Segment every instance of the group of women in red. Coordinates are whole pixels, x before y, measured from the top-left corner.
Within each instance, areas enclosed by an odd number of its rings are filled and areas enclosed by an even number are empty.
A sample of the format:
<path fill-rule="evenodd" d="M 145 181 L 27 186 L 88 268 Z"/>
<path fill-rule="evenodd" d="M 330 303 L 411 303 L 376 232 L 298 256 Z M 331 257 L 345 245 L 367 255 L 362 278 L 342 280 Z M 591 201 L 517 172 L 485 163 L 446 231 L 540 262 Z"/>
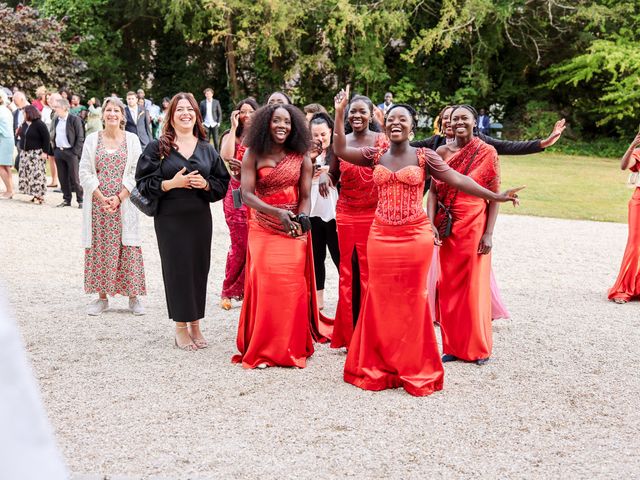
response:
<path fill-rule="evenodd" d="M 277 366 L 304 368 L 316 342 L 330 342 L 333 348 L 347 347 L 344 380 L 368 391 L 402 387 L 412 395 L 423 396 L 442 389 L 444 373 L 442 361 L 457 359 L 482 363 L 491 355 L 491 314 L 488 309 L 490 257 L 477 261 L 478 251 L 499 202 L 517 202 L 517 188 L 500 194 L 497 151 L 474 136 L 477 115 L 471 106 L 455 106 L 452 116 L 456 132 L 455 142 L 436 151 L 410 146 L 417 123 L 414 110 L 409 105 L 395 105 L 387 111 L 382 132 L 373 131 L 374 109 L 369 99 L 342 91 L 336 96 L 331 167 L 319 174 L 323 195 L 340 183 L 336 217 L 339 249 L 339 299 L 335 320 L 320 314 L 316 301 L 309 215 L 311 207 L 310 194 L 314 168 L 309 153 L 313 148 L 305 116 L 282 93 L 274 94 L 266 106 L 252 113 L 243 138 L 237 142 L 229 165 L 233 177 L 239 180 L 243 204 L 248 207 L 245 280 L 237 338 L 238 353 L 232 360 L 250 369 Z M 454 255 L 452 269 L 443 268 L 441 282 L 457 282 L 457 297 L 447 298 L 445 290 L 439 316 L 445 355 L 441 357 L 430 311 L 427 282 L 435 242 L 458 249 L 475 242 L 475 248 L 460 259 Z M 423 206 L 425 182 L 431 178 L 437 183 L 437 192 L 443 199 L 459 191 L 454 205 L 450 205 L 456 219 L 446 239 L 434 226 L 443 222 L 439 214 L 429 215 Z"/>

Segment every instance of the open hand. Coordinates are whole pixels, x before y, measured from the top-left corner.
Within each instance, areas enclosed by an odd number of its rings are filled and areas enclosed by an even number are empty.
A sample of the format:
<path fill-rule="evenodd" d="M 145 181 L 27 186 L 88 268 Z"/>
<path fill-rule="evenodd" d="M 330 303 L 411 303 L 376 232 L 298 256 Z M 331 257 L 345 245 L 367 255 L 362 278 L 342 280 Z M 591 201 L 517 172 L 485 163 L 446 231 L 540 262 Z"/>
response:
<path fill-rule="evenodd" d="M 333 187 L 333 184 L 330 176 L 325 172 L 321 171 L 318 182 L 319 192 L 322 197 L 327 198 L 329 195 L 329 189 Z"/>
<path fill-rule="evenodd" d="M 350 85 L 346 85 L 346 90 L 342 89 L 334 98 L 334 105 L 336 113 L 337 114 L 343 115 L 349 102 Z"/>
<path fill-rule="evenodd" d="M 519 201 L 517 192 L 527 187 L 522 185 L 521 187 L 513 188 L 497 194 L 498 196 L 495 201 L 502 203 L 505 202 L 512 202 L 514 206 L 519 205 Z"/>
<path fill-rule="evenodd" d="M 566 128 L 566 120 L 563 118 L 555 123 L 554 127 L 551 133 L 547 138 L 540 142 L 540 143 L 543 148 L 547 148 L 551 146 L 557 142 Z"/>

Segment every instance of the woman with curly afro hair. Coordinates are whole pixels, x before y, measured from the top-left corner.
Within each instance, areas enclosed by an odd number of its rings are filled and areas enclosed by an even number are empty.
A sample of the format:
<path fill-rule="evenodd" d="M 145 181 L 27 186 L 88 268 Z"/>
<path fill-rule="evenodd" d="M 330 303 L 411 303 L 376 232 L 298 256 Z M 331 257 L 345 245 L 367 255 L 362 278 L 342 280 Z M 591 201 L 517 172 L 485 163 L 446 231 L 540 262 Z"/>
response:
<path fill-rule="evenodd" d="M 308 152 L 311 147 L 311 138 L 304 115 L 299 109 L 287 104 L 272 104 L 259 109 L 252 117 L 252 125 L 245 138 L 247 149 L 242 162 L 241 183 L 243 201 L 251 210 L 248 238 L 245 295 L 239 322 L 237 345 L 239 352 L 232 360 L 246 368 L 265 368 L 269 366 L 306 367 L 306 358 L 313 354 L 313 338 L 325 340 L 318 330 L 318 321 L 311 249 L 309 212 L 311 207 L 310 196 L 313 168 Z"/>

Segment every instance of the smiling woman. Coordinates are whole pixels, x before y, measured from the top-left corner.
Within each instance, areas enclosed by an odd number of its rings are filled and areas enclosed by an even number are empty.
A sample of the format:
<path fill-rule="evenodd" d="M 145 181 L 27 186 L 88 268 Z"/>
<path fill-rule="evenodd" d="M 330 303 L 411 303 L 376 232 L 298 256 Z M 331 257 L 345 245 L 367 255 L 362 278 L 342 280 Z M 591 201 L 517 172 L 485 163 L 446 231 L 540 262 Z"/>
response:
<path fill-rule="evenodd" d="M 341 158 L 356 165 L 372 167 L 378 194 L 375 216 L 367 242 L 369 281 L 362 308 L 348 351 L 344 372 L 345 381 L 363 389 L 374 390 L 401 387 L 414 396 L 425 396 L 442 389 L 444 374 L 428 305 L 427 278 L 434 242 L 429 220 L 422 206 L 422 191 L 426 179 L 430 176 L 485 199 L 500 201 L 514 201 L 508 193 L 498 194 L 477 185 L 474 181 L 455 172 L 433 150 L 411 148 L 409 141 L 416 124 L 414 109 L 407 105 L 396 104 L 388 110 L 385 122 L 385 131 L 391 143 L 388 148 L 355 148 L 347 145 L 342 122 L 342 115 L 347 104 L 347 94 L 342 90 L 335 98 L 336 117 L 334 150 Z"/>
<path fill-rule="evenodd" d="M 309 230 L 310 194 L 313 168 L 308 152 L 312 143 L 303 113 L 291 105 L 274 104 L 263 107 L 254 114 L 250 131 L 245 141 L 248 148 L 243 160 L 241 182 L 243 199 L 252 212 L 249 227 L 247 257 L 247 275 L 244 300 L 238 326 L 237 347 L 240 353 L 232 358 L 233 363 L 241 363 L 244 368 L 263 368 L 271 366 L 305 367 L 307 358 L 314 354 L 313 339 L 325 342 L 330 329 L 319 325 L 317 311 Z"/>
<path fill-rule="evenodd" d="M 212 223 L 209 203 L 222 199 L 225 195 L 230 178 L 225 166 L 214 147 L 207 142 L 200 112 L 194 97 L 189 93 L 178 93 L 173 97 L 168 108 L 160 140 L 149 143 L 139 160 L 136 173 L 137 187 L 141 194 L 152 200 L 159 199 L 157 212 L 154 221 L 161 261 L 169 316 L 175 323 L 175 345 L 186 352 L 208 347 L 200 329 L 199 322 L 205 315 L 207 281 L 210 263 Z"/>

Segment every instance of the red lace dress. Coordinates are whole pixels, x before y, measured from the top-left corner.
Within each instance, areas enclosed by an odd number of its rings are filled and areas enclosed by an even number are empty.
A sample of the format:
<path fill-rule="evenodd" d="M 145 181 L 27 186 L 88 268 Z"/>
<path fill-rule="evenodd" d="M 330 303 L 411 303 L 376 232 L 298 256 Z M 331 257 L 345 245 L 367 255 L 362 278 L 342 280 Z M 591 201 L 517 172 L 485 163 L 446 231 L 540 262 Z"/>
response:
<path fill-rule="evenodd" d="M 308 235 L 289 237 L 278 219 L 254 210 L 249 222 L 245 293 L 240 317 L 237 338 L 237 347 L 240 353 L 232 358 L 233 363 L 241 363 L 246 368 L 253 368 L 263 363 L 273 366 L 305 367 L 307 358 L 314 353 L 313 340 L 326 341 L 318 331 L 327 332 L 318 323 L 311 245 Z M 303 155 L 289 154 L 274 167 L 263 167 L 258 170 L 255 193 L 263 201 L 271 205 L 296 212 L 298 211 L 299 193 L 298 189 Z"/>
<path fill-rule="evenodd" d="M 427 171 L 443 171 L 449 168 L 433 150 L 417 149 L 417 165 L 407 166 L 394 173 L 378 162 L 385 151 L 373 151 L 372 156 L 375 166 L 373 178 L 378 188 L 378 202 L 367 245 L 369 276 L 368 288 L 364 296 L 361 311 L 348 352 L 344 370 L 344 381 L 367 390 L 378 390 L 401 387 L 414 396 L 425 396 L 442 389 L 444 374 L 428 304 L 427 289 L 427 277 L 433 252 L 433 236 L 428 218 L 422 206 L 423 191 Z"/>
<path fill-rule="evenodd" d="M 440 263 L 440 273 L 438 283 L 437 309 L 441 328 L 443 352 L 467 361 L 473 361 L 490 357 L 492 351 L 491 298 L 490 283 L 491 255 L 478 255 L 477 249 L 486 227 L 488 203 L 484 200 L 460 191 L 456 196 L 456 189 L 442 182 L 435 183 L 438 200 L 448 207 L 455 196 L 452 208 L 453 224 L 451 235 L 444 239 L 439 251 Z M 449 166 L 462 174 L 473 159 L 467 175 L 483 187 L 498 192 L 500 182 L 498 156 L 494 148 L 476 137 L 448 160 Z M 444 220 L 441 210 L 435 220 L 436 224 Z"/>
<path fill-rule="evenodd" d="M 228 298 L 242 299 L 244 295 L 245 267 L 248 231 L 247 222 L 247 207 L 243 205 L 239 208 L 235 208 L 233 202 L 232 191 L 240 188 L 240 182 L 231 176 L 227 192 L 223 202 L 223 208 L 226 222 L 230 232 L 230 246 L 228 251 L 221 297 Z M 242 161 L 246 148 L 243 144 L 236 144 L 234 158 L 240 161 Z"/>
<path fill-rule="evenodd" d="M 331 341 L 331 348 L 348 347 L 360 309 L 360 301 L 367 288 L 368 277 L 367 254 L 367 241 L 378 201 L 378 190 L 373 178 L 373 167 L 356 166 L 341 159 L 340 164 L 340 191 L 336 209 L 336 220 L 340 255 L 339 276 L 339 296 Z M 374 147 L 383 150 L 390 146 L 385 134 L 378 134 Z"/>
<path fill-rule="evenodd" d="M 146 294 L 144 267 L 141 247 L 127 246 L 122 245 L 122 231 L 121 210 L 111 213 L 103 212 L 92 198 L 92 246 L 85 249 L 85 293 L 105 293 L 109 295 L 138 296 Z M 99 182 L 99 188 L 105 197 L 116 195 L 123 189 L 122 180 L 127 159 L 127 147 L 125 142 L 114 152 L 107 152 L 100 140 L 96 148 L 96 170 Z"/>

